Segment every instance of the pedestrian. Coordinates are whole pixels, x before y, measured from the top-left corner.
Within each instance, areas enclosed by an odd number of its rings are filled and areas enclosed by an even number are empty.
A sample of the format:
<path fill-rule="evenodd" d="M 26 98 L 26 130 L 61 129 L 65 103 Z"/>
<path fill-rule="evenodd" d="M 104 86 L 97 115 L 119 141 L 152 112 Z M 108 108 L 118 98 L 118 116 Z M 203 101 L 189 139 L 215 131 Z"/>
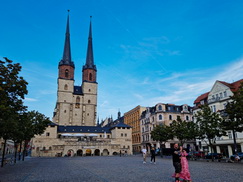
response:
<path fill-rule="evenodd" d="M 181 157 L 181 167 L 180 178 L 184 180 L 183 181 L 187 182 L 191 182 L 191 177 L 190 175 L 188 162 L 186 156 L 188 155 L 185 148 L 184 150 L 183 147 L 180 147 Z"/>
<path fill-rule="evenodd" d="M 155 147 L 152 146 L 151 151 L 151 161 L 150 162 L 151 164 L 154 159 L 154 164 L 156 164 L 155 159 L 155 154 L 156 150 L 155 152 Z"/>
<path fill-rule="evenodd" d="M 175 173 L 171 176 L 175 178 L 175 182 L 180 182 L 179 177 L 180 177 L 181 167 L 180 151 L 180 149 L 177 143 L 175 145 L 174 143 L 174 148 L 172 150 L 172 155 L 173 165 L 175 169 Z"/>
<path fill-rule="evenodd" d="M 147 148 L 146 150 L 145 145 L 142 150 L 143 158 L 143 164 L 147 163 L 146 162 Z"/>

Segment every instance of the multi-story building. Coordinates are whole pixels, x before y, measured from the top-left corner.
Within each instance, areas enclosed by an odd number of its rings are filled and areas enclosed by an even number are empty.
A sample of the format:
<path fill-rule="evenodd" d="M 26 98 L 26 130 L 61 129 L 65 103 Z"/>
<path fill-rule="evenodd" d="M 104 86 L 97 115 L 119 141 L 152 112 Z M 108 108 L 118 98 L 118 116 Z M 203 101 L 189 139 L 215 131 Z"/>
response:
<path fill-rule="evenodd" d="M 124 151 L 128 154 L 132 154 L 131 127 L 121 122 L 117 122 L 106 126 L 96 125 L 97 90 L 98 84 L 96 80 L 97 76 L 96 73 L 97 71 L 93 56 L 92 35 L 91 21 L 90 23 L 86 63 L 83 67 L 82 85 L 74 86 L 74 71 L 75 65 L 71 58 L 69 23 L 69 17 L 68 15 L 67 23 L 63 57 L 59 64 L 58 68 L 59 72 L 58 79 L 57 100 L 53 118 L 53 123 L 48 126 L 45 132 L 41 135 L 37 136 L 33 139 L 32 156 L 48 156 L 52 157 L 57 156 L 63 156 L 67 155 L 71 156 L 75 155 L 79 156 L 88 155 L 114 155 Z"/>
<path fill-rule="evenodd" d="M 141 136 L 140 123 L 140 119 L 141 113 L 147 108 L 140 106 L 138 106 L 125 113 L 124 114 L 124 123 L 132 127 L 132 145 L 133 153 L 136 153 L 141 152 Z"/>
<path fill-rule="evenodd" d="M 160 146 L 159 142 L 153 141 L 151 137 L 151 131 L 158 125 L 165 125 L 169 126 L 172 122 L 172 121 L 177 119 L 178 117 L 182 120 L 184 120 L 190 122 L 192 121 L 192 107 L 189 106 L 185 104 L 184 105 L 180 105 L 168 104 L 159 103 L 152 107 L 147 107 L 145 111 L 143 111 L 140 120 L 140 124 L 142 134 L 141 135 L 142 146 L 146 146 L 149 149 L 152 144 L 158 148 Z M 178 143 L 178 139 L 176 139 L 168 141 L 164 146 L 161 147 L 166 148 L 171 148 L 173 144 L 177 142 Z M 188 148 L 194 148 L 193 142 L 189 142 L 184 145 Z"/>
<path fill-rule="evenodd" d="M 207 105 L 211 108 L 212 112 L 222 112 L 225 108 L 228 102 L 232 101 L 231 100 L 230 96 L 233 96 L 234 92 L 238 90 L 239 87 L 241 82 L 243 82 L 243 79 L 237 81 L 232 83 L 228 83 L 223 81 L 219 81 L 217 80 L 214 84 L 212 88 L 209 92 L 203 94 L 197 98 L 194 102 L 194 107 L 193 114 L 195 115 L 200 109 L 199 105 L 209 104 Z M 233 151 L 232 149 L 234 144 L 233 143 L 232 131 L 227 131 L 227 136 L 217 137 L 215 143 L 215 148 L 218 153 L 223 153 L 224 156 L 228 157 L 232 155 Z M 236 132 L 236 139 L 238 151 L 243 151 L 243 133 Z M 199 146 L 199 150 L 210 152 L 212 151 L 210 147 L 207 146 L 206 142 L 199 140 L 197 140 L 197 145 Z M 194 116 L 195 121 L 196 123 L 196 119 Z"/>

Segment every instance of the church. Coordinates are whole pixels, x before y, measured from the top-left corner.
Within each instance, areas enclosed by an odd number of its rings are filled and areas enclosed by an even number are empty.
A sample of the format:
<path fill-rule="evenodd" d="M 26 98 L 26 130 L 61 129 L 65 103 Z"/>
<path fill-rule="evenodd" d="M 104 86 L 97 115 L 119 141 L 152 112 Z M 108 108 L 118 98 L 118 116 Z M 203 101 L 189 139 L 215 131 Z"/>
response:
<path fill-rule="evenodd" d="M 70 36 L 69 23 L 69 16 L 68 14 L 66 29 L 63 56 L 58 65 L 57 94 L 57 99 L 55 108 L 53 114 L 53 122 L 48 126 L 43 134 L 35 136 L 32 141 L 32 156 L 51 157 L 74 156 L 95 156 L 116 155 L 121 153 L 128 154 L 132 154 L 132 142 L 131 138 L 132 128 L 128 125 L 126 125 L 120 117 L 120 113 L 118 113 L 118 118 L 115 122 L 111 121 L 105 125 L 99 124 L 96 123 L 97 111 L 97 90 L 98 86 L 97 79 L 97 69 L 94 61 L 92 39 L 92 23 L 90 19 L 86 62 L 82 69 L 82 85 L 75 85 L 74 78 L 75 65 L 71 56 Z"/>

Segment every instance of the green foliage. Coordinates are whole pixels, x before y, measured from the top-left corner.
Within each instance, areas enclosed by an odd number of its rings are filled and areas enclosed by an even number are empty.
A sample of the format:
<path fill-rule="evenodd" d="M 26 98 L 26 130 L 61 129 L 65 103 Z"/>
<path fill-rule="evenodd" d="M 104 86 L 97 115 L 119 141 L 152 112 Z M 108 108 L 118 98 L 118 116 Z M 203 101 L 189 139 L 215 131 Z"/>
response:
<path fill-rule="evenodd" d="M 11 139 L 14 137 L 14 133 L 17 129 L 18 123 L 16 122 L 18 118 L 19 113 L 25 110 L 26 110 L 26 108 L 23 104 L 23 100 L 28 91 L 27 90 L 27 85 L 28 83 L 22 78 L 24 77 L 19 76 L 19 72 L 21 71 L 21 67 L 19 63 L 13 64 L 11 60 L 4 58 L 5 59 L 4 61 L 0 60 L 0 137 L 2 137 L 6 140 L 7 139 Z"/>
<path fill-rule="evenodd" d="M 235 95 L 231 96 L 232 101 L 227 104 L 226 106 L 225 113 L 224 117 L 223 126 L 225 130 L 232 130 L 236 132 L 242 132 L 243 130 L 243 82 L 241 82 L 241 86 L 239 88 L 234 94 Z"/>
<path fill-rule="evenodd" d="M 224 130 L 222 128 L 222 121 L 223 121 L 219 114 L 215 112 L 212 112 L 208 105 L 204 105 L 200 108 L 201 110 L 196 113 L 195 116 L 199 131 L 199 138 L 208 140 L 210 146 L 212 147 L 216 137 L 220 137 L 226 134 Z"/>
<path fill-rule="evenodd" d="M 155 127 L 151 133 L 151 136 L 153 140 L 158 141 L 162 144 L 167 142 L 168 140 L 173 139 L 173 137 L 172 133 L 171 128 L 165 125 L 159 125 Z"/>
<path fill-rule="evenodd" d="M 181 144 L 182 145 L 187 141 L 195 139 L 198 134 L 197 125 L 194 123 L 190 121 L 189 122 L 185 121 L 183 121 L 179 118 L 176 119 L 178 120 L 174 120 L 171 125 L 171 129 L 173 133 L 173 136 L 177 137 Z"/>

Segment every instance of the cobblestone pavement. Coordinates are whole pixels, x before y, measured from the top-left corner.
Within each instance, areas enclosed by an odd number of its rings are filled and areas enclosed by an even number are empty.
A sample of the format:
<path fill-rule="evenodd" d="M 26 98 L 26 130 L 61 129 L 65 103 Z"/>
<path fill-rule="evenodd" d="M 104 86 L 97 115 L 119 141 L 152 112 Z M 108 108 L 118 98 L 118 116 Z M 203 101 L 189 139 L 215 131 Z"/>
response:
<path fill-rule="evenodd" d="M 146 165 L 142 163 L 142 156 L 136 155 L 137 156 L 118 157 L 120 156 L 104 157 L 74 157 L 52 158 L 28 158 L 23 162 L 19 162 L 13 166 L 7 165 L 0 169 L 0 182 L 80 182 L 151 182 L 149 181 L 158 182 L 171 182 L 175 181 L 170 177 L 174 171 L 171 159 L 156 157 L 156 164 L 151 164 L 148 157 Z M 243 163 L 230 163 L 191 161 L 189 161 L 190 170 L 193 182 L 243 182 Z"/>

